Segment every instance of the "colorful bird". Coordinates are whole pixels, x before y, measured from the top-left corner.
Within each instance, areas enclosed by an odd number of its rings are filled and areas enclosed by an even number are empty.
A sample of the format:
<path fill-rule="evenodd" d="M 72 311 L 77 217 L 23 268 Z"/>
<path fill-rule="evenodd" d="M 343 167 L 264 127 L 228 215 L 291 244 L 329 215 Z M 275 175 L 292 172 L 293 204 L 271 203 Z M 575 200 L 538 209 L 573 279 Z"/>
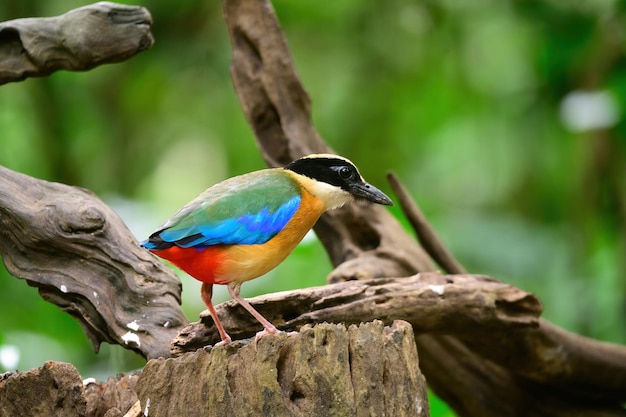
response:
<path fill-rule="evenodd" d="M 381 191 L 364 181 L 354 164 L 345 158 L 328 154 L 314 154 L 295 160 L 283 168 L 266 169 L 231 178 L 212 186 L 182 208 L 140 244 L 153 253 L 169 261 L 202 283 L 201 296 L 220 334 L 223 344 L 232 342 L 219 319 L 211 300 L 213 284 L 227 285 L 231 297 L 236 300 L 263 325 L 264 330 L 257 334 L 257 338 L 268 333 L 278 333 L 277 329 L 240 296 L 240 288 L 243 283 L 267 273 L 282 262 L 310 230 L 325 211 L 340 207 L 355 199 L 363 199 L 383 205 L 393 205 L 392 201 Z"/>

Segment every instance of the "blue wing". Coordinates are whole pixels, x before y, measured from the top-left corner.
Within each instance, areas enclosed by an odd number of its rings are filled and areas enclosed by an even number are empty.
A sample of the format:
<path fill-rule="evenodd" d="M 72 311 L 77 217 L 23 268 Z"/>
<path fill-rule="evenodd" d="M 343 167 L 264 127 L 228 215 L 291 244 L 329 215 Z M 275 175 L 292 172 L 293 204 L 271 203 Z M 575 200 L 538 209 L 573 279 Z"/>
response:
<path fill-rule="evenodd" d="M 231 179 L 212 187 L 182 209 L 169 220 L 146 241 L 141 243 L 145 248 L 156 250 L 165 249 L 174 245 L 184 248 L 195 247 L 199 248 L 222 244 L 260 244 L 265 243 L 281 231 L 298 210 L 301 201 L 299 188 L 290 177 L 266 174 L 259 178 L 249 174 Z"/>
<path fill-rule="evenodd" d="M 208 246 L 220 244 L 263 244 L 279 233 L 293 216 L 299 207 L 300 197 L 296 196 L 291 199 L 274 212 L 270 212 L 266 206 L 259 213 L 251 213 L 232 219 L 225 219 L 215 222 L 191 225 L 191 227 L 166 229 L 160 233 L 160 238 L 167 242 L 174 242 L 179 246 L 184 248 L 200 246 Z"/>

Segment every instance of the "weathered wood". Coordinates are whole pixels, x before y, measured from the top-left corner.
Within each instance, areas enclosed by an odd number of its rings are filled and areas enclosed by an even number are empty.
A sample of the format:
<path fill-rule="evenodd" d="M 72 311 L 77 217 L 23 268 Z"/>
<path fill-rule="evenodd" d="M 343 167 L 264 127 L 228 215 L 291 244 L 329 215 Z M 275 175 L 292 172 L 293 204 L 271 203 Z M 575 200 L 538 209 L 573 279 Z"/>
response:
<path fill-rule="evenodd" d="M 119 375 L 116 379 L 110 378 L 105 382 L 83 381 L 75 367 L 71 364 L 59 362 L 48 362 L 41 367 L 25 372 L 13 372 L 0 375 L 0 417 L 120 417 L 124 416 L 131 417 L 127 413 L 140 406 L 135 388 L 139 375 Z M 136 417 L 141 414 L 136 413 Z"/>
<path fill-rule="evenodd" d="M 56 362 L 48 362 L 41 367 L 27 372 L 13 372 L 0 376 L 0 417 L 26 416 L 31 417 L 86 417 L 86 400 L 82 394 L 83 390 L 82 381 L 78 372 L 75 367 L 69 364 Z"/>
<path fill-rule="evenodd" d="M 136 410 L 136 416 L 139 416 L 140 406 L 136 392 L 136 385 L 138 378 L 138 374 L 126 375 L 122 374 L 115 378 L 108 378 L 106 382 L 91 381 L 85 384 L 84 389 L 84 395 L 87 403 L 86 416 L 93 417 L 106 416 L 104 417 L 125 416 L 132 410 Z"/>
<path fill-rule="evenodd" d="M 256 309 L 271 320 L 278 328 L 287 331 L 297 330 L 303 326 L 326 321 L 348 324 L 356 324 L 377 319 L 389 324 L 398 319 L 410 322 L 417 334 L 428 333 L 452 334 L 478 341 L 489 335 L 510 336 L 513 332 L 538 327 L 541 305 L 535 296 L 510 285 L 502 283 L 485 276 L 461 275 L 441 275 L 437 273 L 422 273 L 415 276 L 403 278 L 382 278 L 347 282 L 266 295 L 249 299 Z M 219 341 L 220 337 L 209 314 L 205 311 L 201 315 L 201 321 L 188 325 L 172 342 L 171 349 L 172 357 Z M 249 312 L 231 300 L 216 307 L 221 320 L 234 339 L 251 338 L 261 327 L 250 318 Z"/>
<path fill-rule="evenodd" d="M 0 23 L 0 84 L 23 80 L 28 77 L 44 76 L 61 69 L 77 71 L 88 70 L 102 64 L 123 61 L 138 53 L 151 47 L 154 42 L 150 29 L 152 19 L 149 12 L 144 7 L 122 5 L 109 2 L 101 2 L 72 10 L 60 16 L 45 18 L 29 18 L 17 19 Z"/>
<path fill-rule="evenodd" d="M 530 382 L 551 384 L 558 382 L 560 388 L 577 394 L 581 392 L 592 393 L 599 398 L 626 401 L 626 347 L 596 341 L 567 332 L 539 319 L 542 307 L 536 297 L 515 287 L 486 277 L 467 275 L 441 275 L 434 273 L 422 273 L 414 277 L 349 282 L 256 297 L 249 300 L 252 305 L 279 328 L 286 330 L 295 330 L 305 325 L 326 321 L 332 321 L 350 324 L 379 319 L 386 323 L 399 319 L 411 323 L 416 334 L 453 335 L 471 349 L 472 354 L 503 368 L 509 369 L 510 374 Z M 187 351 L 219 341 L 219 336 L 209 315 L 205 312 L 201 316 L 202 321 L 188 325 L 172 342 L 172 355 L 177 356 Z M 237 338 L 251 337 L 259 330 L 258 325 L 249 320 L 247 312 L 233 301 L 216 306 L 225 327 L 236 329 L 230 333 Z"/>
<path fill-rule="evenodd" d="M 407 323 L 398 321 L 386 328 L 379 321 L 346 328 L 342 325 L 324 324 L 305 326 L 295 335 L 280 334 L 263 337 L 255 344 L 236 342 L 230 345 L 198 350 L 173 359 L 150 360 L 139 377 L 137 391 L 143 408 L 149 408 L 150 415 L 165 416 L 184 415 L 188 417 L 233 415 L 238 416 L 425 416 L 429 415 L 425 382 L 419 370 L 412 329 Z"/>
<path fill-rule="evenodd" d="M 416 234 L 419 242 L 432 259 L 448 273 L 453 274 L 464 274 L 468 272 L 465 269 L 447 249 L 425 217 L 417 204 L 413 200 L 406 189 L 401 183 L 395 174 L 390 172 L 387 176 L 388 181 L 394 193 L 395 194 L 406 217 Z"/>
<path fill-rule="evenodd" d="M 118 215 L 92 193 L 84 189 L 40 180 L 0 167 L 0 253 L 7 270 L 14 276 L 25 279 L 29 285 L 38 287 L 42 297 L 78 319 L 97 352 L 101 342 L 117 343 L 150 358 L 169 355 L 168 346 L 170 341 L 187 322 L 180 306 L 181 283 L 171 270 L 139 246 Z"/>
<path fill-rule="evenodd" d="M 141 373 L 110 378 L 105 382 L 86 381 L 85 387 L 76 369 L 70 364 L 50 362 L 35 370 L 0 375 L 0 417 L 26 416 L 31 417 L 73 417 L 206 416 L 328 416 L 399 417 L 406 416 L 427 417 L 429 413 L 425 380 L 419 370 L 419 363 L 411 326 L 398 320 L 387 328 L 379 321 L 347 328 L 342 325 L 323 324 L 305 327 L 296 335 L 269 335 L 252 344 L 245 342 L 235 342 L 231 345 L 197 350 L 174 359 L 150 360 Z"/>

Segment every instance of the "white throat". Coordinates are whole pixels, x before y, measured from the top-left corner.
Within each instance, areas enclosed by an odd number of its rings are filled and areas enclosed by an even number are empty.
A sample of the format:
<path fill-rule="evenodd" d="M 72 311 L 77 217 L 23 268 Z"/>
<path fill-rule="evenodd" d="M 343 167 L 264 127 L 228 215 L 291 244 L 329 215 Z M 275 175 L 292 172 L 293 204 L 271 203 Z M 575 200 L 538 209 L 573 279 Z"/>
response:
<path fill-rule="evenodd" d="M 303 175 L 291 172 L 291 174 L 297 176 L 301 185 L 309 192 L 320 200 L 324 204 L 325 210 L 331 210 L 342 206 L 354 200 L 354 197 L 348 192 L 340 188 L 321 181 L 317 181 Z"/>

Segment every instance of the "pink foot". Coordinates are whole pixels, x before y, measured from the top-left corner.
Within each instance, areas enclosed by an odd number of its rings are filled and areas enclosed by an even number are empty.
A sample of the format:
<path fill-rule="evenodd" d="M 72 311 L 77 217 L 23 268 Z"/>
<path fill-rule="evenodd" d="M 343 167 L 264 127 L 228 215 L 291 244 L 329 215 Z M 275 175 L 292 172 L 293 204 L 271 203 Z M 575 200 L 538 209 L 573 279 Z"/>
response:
<path fill-rule="evenodd" d="M 254 343 L 258 342 L 261 338 L 269 334 L 276 334 L 280 333 L 280 331 L 274 328 L 274 329 L 267 330 L 269 329 L 265 329 L 256 333 L 254 340 Z"/>
<path fill-rule="evenodd" d="M 231 336 L 227 336 L 227 338 L 223 339 L 219 342 L 212 346 L 214 347 L 214 348 L 219 346 L 223 346 L 231 343 L 232 341 L 233 340 L 229 337 Z"/>

